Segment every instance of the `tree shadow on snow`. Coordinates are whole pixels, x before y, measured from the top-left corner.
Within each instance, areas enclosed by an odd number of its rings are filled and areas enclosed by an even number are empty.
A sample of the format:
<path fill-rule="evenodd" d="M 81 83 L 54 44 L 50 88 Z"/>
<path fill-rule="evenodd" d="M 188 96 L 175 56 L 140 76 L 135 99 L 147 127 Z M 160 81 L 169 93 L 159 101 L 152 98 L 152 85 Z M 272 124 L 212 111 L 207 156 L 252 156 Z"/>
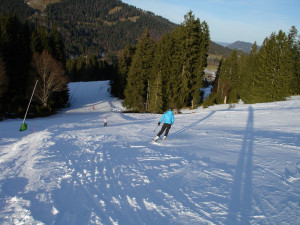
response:
<path fill-rule="evenodd" d="M 211 112 L 207 115 L 201 119 L 187 126 L 186 126 L 183 128 L 169 135 L 170 136 L 176 136 L 184 132 L 189 129 L 190 129 L 198 124 L 203 121 L 204 121 L 216 113 L 216 111 L 213 111 Z"/>
<path fill-rule="evenodd" d="M 229 205 L 229 210 L 227 219 L 226 224 L 236 224 L 240 223 L 245 224 L 250 224 L 250 221 L 252 209 L 252 181 L 253 159 L 253 141 L 254 143 L 253 125 L 254 121 L 253 108 L 249 106 L 249 113 L 247 125 L 241 151 L 238 160 L 236 167 Z"/>

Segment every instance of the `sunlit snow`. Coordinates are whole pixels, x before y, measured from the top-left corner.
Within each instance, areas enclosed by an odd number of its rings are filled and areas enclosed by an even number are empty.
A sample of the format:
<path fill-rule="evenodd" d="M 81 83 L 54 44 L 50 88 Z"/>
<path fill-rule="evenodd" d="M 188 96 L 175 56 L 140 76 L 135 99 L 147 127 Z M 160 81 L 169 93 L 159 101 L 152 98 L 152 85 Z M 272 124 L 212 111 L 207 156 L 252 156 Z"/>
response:
<path fill-rule="evenodd" d="M 156 143 L 151 142 L 160 128 L 156 127 L 161 115 L 157 114 L 124 114 L 121 101 L 110 96 L 108 82 L 80 82 L 70 84 L 70 107 L 53 116 L 46 118 L 27 119 L 28 131 L 19 132 L 22 119 L 10 119 L 0 122 L 0 224 L 74 224 L 78 225 L 91 224 L 164 224 L 228 224 L 300 224 L 300 96 L 293 97 L 283 102 L 256 104 L 217 105 L 206 109 L 184 110 L 175 116 L 175 122 L 171 129 L 167 140 Z M 108 126 L 104 128 L 104 117 L 108 118 Z"/>

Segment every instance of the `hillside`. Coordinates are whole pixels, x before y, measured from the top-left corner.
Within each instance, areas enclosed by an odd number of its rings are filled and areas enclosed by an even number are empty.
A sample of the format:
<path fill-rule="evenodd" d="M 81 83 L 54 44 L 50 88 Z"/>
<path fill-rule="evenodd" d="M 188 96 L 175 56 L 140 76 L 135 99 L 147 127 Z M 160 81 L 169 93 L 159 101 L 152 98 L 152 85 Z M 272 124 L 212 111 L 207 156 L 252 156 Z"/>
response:
<path fill-rule="evenodd" d="M 210 46 L 209 53 L 214 55 L 229 56 L 232 50 L 232 49 L 223 46 L 211 41 L 210 44 Z"/>
<path fill-rule="evenodd" d="M 149 28 L 150 33 L 153 38 L 158 39 L 164 34 L 174 29 L 177 25 L 161 17 L 129 5 L 125 4 L 118 0 L 66 0 L 62 1 L 56 0 L 2 0 L 2 6 L 0 6 L 0 14 L 4 14 L 8 12 L 17 12 L 20 17 L 29 19 L 36 24 L 42 24 L 49 27 L 55 25 L 63 37 L 67 53 L 71 55 L 91 54 L 100 56 L 103 52 L 110 53 L 115 53 L 121 50 L 128 44 L 135 44 L 142 33 L 145 27 Z M 211 41 L 209 54 L 228 56 L 231 50 L 223 47 Z"/>
<path fill-rule="evenodd" d="M 32 8 L 41 12 L 46 9 L 46 7 L 47 5 L 59 2 L 61 2 L 61 0 L 24 0 L 25 4 L 26 2 L 28 6 Z"/>
<path fill-rule="evenodd" d="M 187 110 L 175 115 L 175 122 L 166 141 L 153 144 L 151 140 L 159 129 L 154 132 L 161 115 L 153 114 L 121 114 L 121 102 L 117 99 L 109 97 L 107 82 L 70 83 L 71 107 L 54 116 L 47 118 L 27 119 L 28 131 L 18 132 L 22 119 L 2 121 L 0 132 L 0 224 L 55 224 L 60 225 L 71 224 L 76 225 L 97 224 L 101 225 L 166 224 L 221 224 L 297 224 L 300 219 L 300 139 L 300 97 L 294 97 L 282 102 L 249 105 L 237 104 L 230 108 L 226 105 L 220 105 L 204 109 L 200 108 L 192 112 Z M 108 117 L 108 127 L 103 127 L 103 118 Z"/>
<path fill-rule="evenodd" d="M 247 53 L 251 53 L 250 52 L 252 48 L 253 43 L 250 43 L 241 41 L 237 41 L 233 43 L 226 46 L 226 47 L 230 49 L 234 49 L 243 51 Z"/>
<path fill-rule="evenodd" d="M 24 1 L 25 0 L 1 0 L 0 9 L 0 15 L 5 15 L 8 13 L 15 13 L 19 16 L 20 20 L 24 21 L 26 20 L 34 14 L 35 10 L 27 5 Z"/>

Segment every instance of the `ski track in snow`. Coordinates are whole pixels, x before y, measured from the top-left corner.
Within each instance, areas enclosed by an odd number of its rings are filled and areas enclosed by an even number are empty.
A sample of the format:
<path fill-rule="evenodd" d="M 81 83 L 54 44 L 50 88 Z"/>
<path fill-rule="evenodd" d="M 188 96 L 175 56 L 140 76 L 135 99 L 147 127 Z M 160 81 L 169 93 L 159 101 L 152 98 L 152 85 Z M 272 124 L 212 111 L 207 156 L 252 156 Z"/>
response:
<path fill-rule="evenodd" d="M 216 106 L 206 109 L 198 109 L 191 113 L 188 109 L 175 116 L 175 122 L 167 140 L 152 144 L 151 140 L 159 130 L 153 131 L 161 115 L 149 114 L 121 114 L 121 103 L 107 94 L 108 82 L 70 83 L 71 108 L 51 117 L 27 120 L 28 131 L 18 132 L 21 120 L 9 120 L 0 122 L 0 224 L 172 224 L 300 224 L 300 117 L 300 97 L 296 97 L 285 102 L 249 105 L 234 105 L 232 109 L 225 105 Z M 108 117 L 108 127 L 103 127 L 103 117 Z"/>

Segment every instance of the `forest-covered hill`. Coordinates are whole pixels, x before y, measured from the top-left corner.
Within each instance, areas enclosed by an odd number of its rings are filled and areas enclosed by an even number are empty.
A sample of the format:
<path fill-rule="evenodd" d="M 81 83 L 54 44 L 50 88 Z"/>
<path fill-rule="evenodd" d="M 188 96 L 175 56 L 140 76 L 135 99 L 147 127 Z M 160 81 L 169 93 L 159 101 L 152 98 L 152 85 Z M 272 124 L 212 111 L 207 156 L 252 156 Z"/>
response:
<path fill-rule="evenodd" d="M 145 27 L 147 27 L 152 37 L 157 40 L 164 34 L 173 30 L 177 25 L 162 17 L 126 4 L 118 0 L 65 0 L 61 1 L 55 0 L 51 1 L 47 0 L 33 1 L 25 0 L 1 0 L 0 14 L 5 14 L 9 12 L 16 12 L 22 20 L 29 19 L 35 23 L 48 27 L 56 26 L 63 37 L 64 42 L 67 53 L 72 56 L 77 56 L 82 54 L 89 55 L 96 55 L 100 56 L 103 52 L 110 53 L 116 53 L 125 48 L 126 44 L 136 44 Z M 216 55 L 229 55 L 232 50 L 211 42 L 209 53 Z"/>
<path fill-rule="evenodd" d="M 245 42 L 241 41 L 237 41 L 233 43 L 226 46 L 228 48 L 233 49 L 240 50 L 247 53 L 250 53 L 253 45 L 253 43 Z M 256 46 L 259 48 L 260 48 L 260 46 Z"/>

